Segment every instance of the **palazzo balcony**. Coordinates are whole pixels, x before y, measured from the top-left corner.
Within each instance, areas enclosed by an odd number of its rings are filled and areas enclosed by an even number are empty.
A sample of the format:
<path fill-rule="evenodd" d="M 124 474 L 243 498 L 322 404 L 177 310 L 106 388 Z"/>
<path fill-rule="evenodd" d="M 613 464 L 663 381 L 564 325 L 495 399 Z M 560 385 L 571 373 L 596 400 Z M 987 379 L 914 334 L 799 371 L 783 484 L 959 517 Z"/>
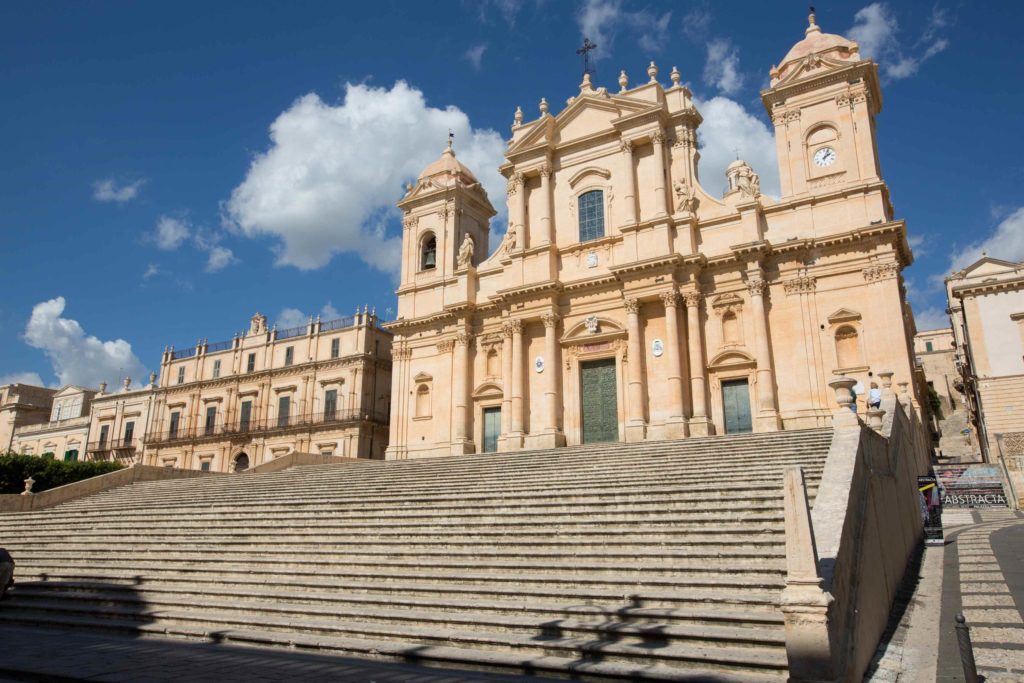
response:
<path fill-rule="evenodd" d="M 133 462 L 135 459 L 138 440 L 134 438 L 127 439 L 111 439 L 89 442 L 87 446 L 87 452 L 91 460 L 112 460 L 126 462 Z"/>
<path fill-rule="evenodd" d="M 202 424 L 190 426 L 182 426 L 175 430 L 150 434 L 147 439 L 147 444 L 164 446 L 176 443 L 238 438 L 247 439 L 257 436 L 266 436 L 305 431 L 316 431 L 353 426 L 363 423 L 387 426 L 389 418 L 387 412 L 375 412 L 360 410 L 338 410 L 331 412 L 311 413 L 273 417 L 262 420 L 241 420 L 211 425 Z"/>

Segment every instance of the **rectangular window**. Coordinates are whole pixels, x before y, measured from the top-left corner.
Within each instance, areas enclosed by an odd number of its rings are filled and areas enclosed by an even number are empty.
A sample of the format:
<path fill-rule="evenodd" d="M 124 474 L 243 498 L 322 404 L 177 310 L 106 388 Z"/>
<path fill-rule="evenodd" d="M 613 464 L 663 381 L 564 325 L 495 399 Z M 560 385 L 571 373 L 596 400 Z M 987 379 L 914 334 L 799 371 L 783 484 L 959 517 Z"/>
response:
<path fill-rule="evenodd" d="M 277 427 L 283 427 L 288 426 L 289 422 L 290 398 L 289 396 L 281 396 L 279 400 L 277 422 Z"/>
<path fill-rule="evenodd" d="M 178 367 L 177 383 L 180 384 L 184 383 L 185 379 L 185 366 Z"/>
<path fill-rule="evenodd" d="M 927 340 L 926 345 L 926 351 L 931 352 L 933 351 L 933 342 Z"/>
<path fill-rule="evenodd" d="M 200 466 L 201 471 L 210 471 L 211 465 L 210 461 L 203 461 Z"/>
<path fill-rule="evenodd" d="M 255 368 L 256 353 L 249 353 L 247 360 L 247 372 L 254 372 Z"/>
<path fill-rule="evenodd" d="M 174 438 L 178 435 L 180 416 L 180 412 L 175 411 L 170 414 L 169 437 Z"/>
<path fill-rule="evenodd" d="M 216 406 L 208 406 L 206 410 L 204 428 L 204 434 L 207 435 L 212 434 L 214 430 L 216 419 Z"/>
<path fill-rule="evenodd" d="M 331 353 L 330 358 L 334 359 L 338 358 L 340 354 L 340 338 L 335 338 L 331 340 Z"/>
<path fill-rule="evenodd" d="M 603 237 L 605 233 L 604 208 L 603 192 L 599 190 L 593 190 L 581 194 L 578 198 L 579 230 L 579 240 L 582 242 L 597 239 Z"/>
<path fill-rule="evenodd" d="M 104 447 L 107 441 L 109 433 L 109 425 L 101 425 L 99 437 L 99 447 L 102 448 Z"/>
<path fill-rule="evenodd" d="M 55 403 L 53 407 L 52 413 L 51 420 L 55 422 L 60 420 L 61 418 L 62 403 Z"/>
<path fill-rule="evenodd" d="M 124 445 L 128 446 L 132 444 L 133 440 L 134 432 L 134 421 L 129 421 L 125 423 L 124 440 Z"/>
<path fill-rule="evenodd" d="M 239 423 L 240 431 L 245 432 L 249 431 L 252 409 L 252 401 L 247 400 L 241 403 L 240 416 Z"/>
<path fill-rule="evenodd" d="M 333 389 L 325 392 L 324 399 L 324 420 L 333 420 L 335 417 L 337 405 L 337 390 Z"/>
<path fill-rule="evenodd" d="M 78 458 L 78 449 L 73 449 L 65 451 L 64 456 L 64 461 L 76 461 Z"/>
<path fill-rule="evenodd" d="M 213 365 L 212 376 L 215 379 L 220 377 L 221 361 L 219 360 L 215 360 Z"/>
<path fill-rule="evenodd" d="M 285 349 L 285 355 L 284 366 L 290 366 L 293 364 L 294 356 L 294 347 L 290 346 Z"/>

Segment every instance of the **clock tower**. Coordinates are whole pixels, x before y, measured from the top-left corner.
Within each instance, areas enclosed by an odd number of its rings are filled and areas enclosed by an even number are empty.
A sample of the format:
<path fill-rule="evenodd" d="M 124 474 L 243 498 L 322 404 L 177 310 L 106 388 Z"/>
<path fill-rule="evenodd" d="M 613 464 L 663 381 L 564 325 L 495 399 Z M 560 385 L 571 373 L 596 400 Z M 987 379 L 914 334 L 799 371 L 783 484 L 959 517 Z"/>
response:
<path fill-rule="evenodd" d="M 775 127 L 782 197 L 825 193 L 855 185 L 880 182 L 881 177 L 875 140 L 875 117 L 881 109 L 882 103 L 876 63 L 860 57 L 858 43 L 838 35 L 823 33 L 811 12 L 804 39 L 795 44 L 779 65 L 771 69 L 771 87 L 762 92 L 762 99 Z"/>

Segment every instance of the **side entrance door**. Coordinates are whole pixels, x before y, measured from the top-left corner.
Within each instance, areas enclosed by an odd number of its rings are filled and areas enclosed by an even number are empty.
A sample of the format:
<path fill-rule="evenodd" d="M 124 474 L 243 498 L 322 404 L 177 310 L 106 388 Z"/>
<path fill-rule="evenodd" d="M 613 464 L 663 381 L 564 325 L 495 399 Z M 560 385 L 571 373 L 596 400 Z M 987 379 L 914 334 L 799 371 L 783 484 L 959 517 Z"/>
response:
<path fill-rule="evenodd" d="M 727 434 L 752 432 L 752 424 L 748 381 L 744 379 L 722 381 L 722 394 L 725 423 L 725 430 Z"/>
<path fill-rule="evenodd" d="M 491 453 L 497 451 L 497 440 L 500 434 L 501 428 L 501 407 L 489 407 L 483 409 L 483 453 Z"/>
<path fill-rule="evenodd" d="M 583 443 L 611 442 L 619 440 L 617 402 L 616 360 L 613 358 L 585 362 L 581 364 L 581 393 L 582 439 Z"/>

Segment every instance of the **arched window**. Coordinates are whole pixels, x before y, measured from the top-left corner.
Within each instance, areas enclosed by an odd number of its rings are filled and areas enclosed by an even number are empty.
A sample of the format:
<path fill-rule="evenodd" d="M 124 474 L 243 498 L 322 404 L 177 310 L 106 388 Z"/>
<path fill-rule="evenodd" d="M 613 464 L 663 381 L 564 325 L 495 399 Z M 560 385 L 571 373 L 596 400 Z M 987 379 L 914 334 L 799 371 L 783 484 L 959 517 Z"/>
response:
<path fill-rule="evenodd" d="M 234 461 L 234 472 L 240 472 L 244 471 L 248 469 L 250 464 L 248 455 L 243 452 L 236 457 Z"/>
<path fill-rule="evenodd" d="M 430 397 L 430 390 L 428 384 L 420 384 L 416 390 L 415 413 L 415 417 L 426 417 L 431 414 Z"/>
<path fill-rule="evenodd" d="M 578 200 L 579 232 L 579 238 L 581 242 L 597 239 L 605 236 L 605 225 L 603 191 L 598 190 L 592 190 L 579 195 Z"/>
<path fill-rule="evenodd" d="M 740 343 L 740 337 L 739 321 L 735 313 L 731 311 L 724 314 L 722 318 L 723 332 L 723 338 L 725 343 Z"/>
<path fill-rule="evenodd" d="M 436 237 L 432 234 L 428 234 L 426 238 L 422 241 L 421 256 L 421 270 L 425 270 L 434 269 L 436 265 L 436 256 L 437 248 Z"/>
<path fill-rule="evenodd" d="M 859 343 L 857 331 L 852 326 L 846 325 L 839 328 L 835 334 L 837 361 L 839 368 L 851 368 L 859 365 Z"/>

